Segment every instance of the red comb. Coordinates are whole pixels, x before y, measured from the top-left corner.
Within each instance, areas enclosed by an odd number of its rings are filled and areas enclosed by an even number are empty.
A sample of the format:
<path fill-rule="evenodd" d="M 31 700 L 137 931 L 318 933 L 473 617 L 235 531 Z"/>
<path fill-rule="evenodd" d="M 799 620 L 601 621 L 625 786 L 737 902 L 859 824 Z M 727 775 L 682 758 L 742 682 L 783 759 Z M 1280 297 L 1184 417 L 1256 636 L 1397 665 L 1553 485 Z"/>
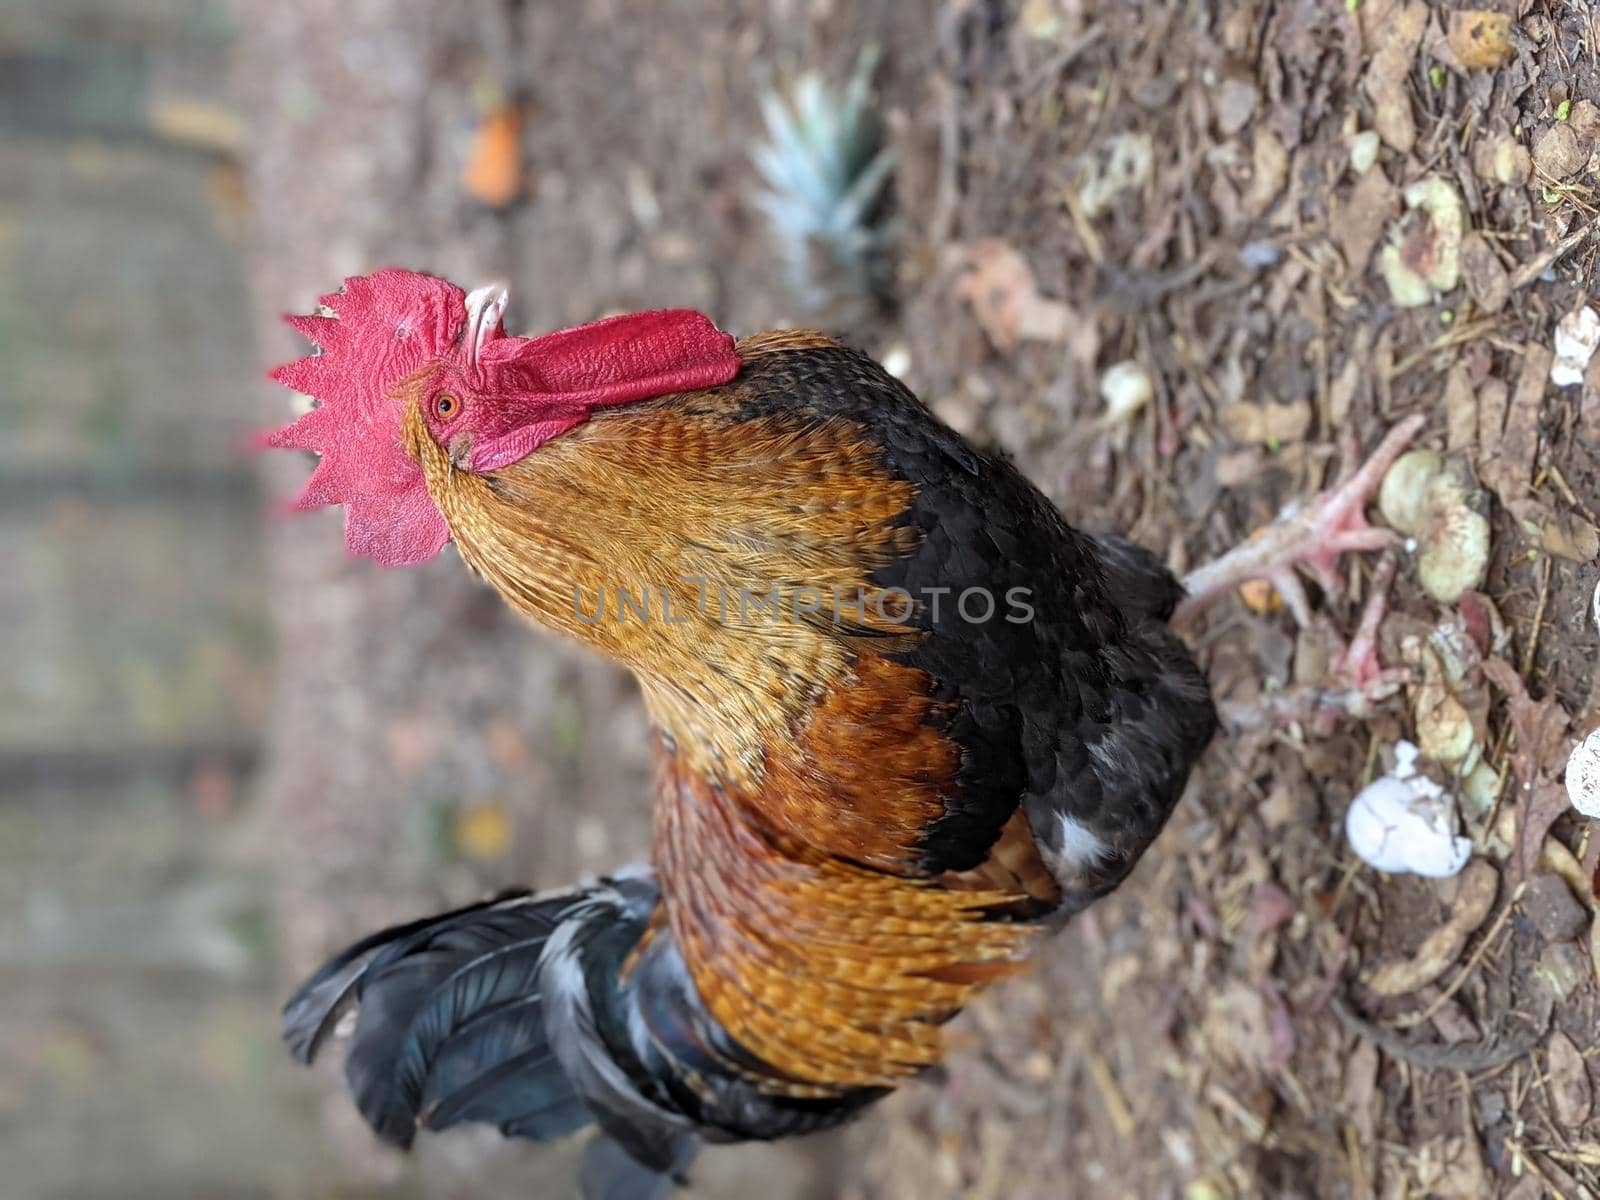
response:
<path fill-rule="evenodd" d="M 273 379 L 314 398 L 319 405 L 291 424 L 265 435 L 265 446 L 316 451 L 322 458 L 294 505 L 301 509 L 346 504 L 346 544 L 351 554 L 370 557 L 385 566 L 411 565 L 433 558 L 450 539 L 448 526 L 428 495 L 420 466 L 406 452 L 401 441 L 401 405 L 389 394 L 397 382 L 450 350 L 466 320 L 463 290 L 444 280 L 408 270 L 391 269 L 345 280 L 343 290 L 321 297 L 320 304 L 334 316 L 285 316 L 286 322 L 320 348 L 321 353 L 281 365 L 270 372 Z"/>
<path fill-rule="evenodd" d="M 285 317 L 287 322 L 322 351 L 273 369 L 272 378 L 317 400 L 317 408 L 261 439 L 267 447 L 313 450 L 322 457 L 294 506 L 305 509 L 335 504 L 347 505 L 346 541 L 349 551 L 392 567 L 430 560 L 451 539 L 447 524 L 428 493 L 423 472 L 402 443 L 403 402 L 394 396 L 395 385 L 432 362 L 469 391 L 473 403 L 457 430 L 471 436 L 473 471 L 493 471 L 520 460 L 550 439 L 580 424 L 598 407 L 728 382 L 741 369 L 733 339 L 701 314 L 682 309 L 633 314 L 532 338 L 508 338 L 498 326 L 506 295 L 498 286 L 468 294 L 443 279 L 393 268 L 345 281 L 343 290 L 320 299 L 331 315 Z"/>

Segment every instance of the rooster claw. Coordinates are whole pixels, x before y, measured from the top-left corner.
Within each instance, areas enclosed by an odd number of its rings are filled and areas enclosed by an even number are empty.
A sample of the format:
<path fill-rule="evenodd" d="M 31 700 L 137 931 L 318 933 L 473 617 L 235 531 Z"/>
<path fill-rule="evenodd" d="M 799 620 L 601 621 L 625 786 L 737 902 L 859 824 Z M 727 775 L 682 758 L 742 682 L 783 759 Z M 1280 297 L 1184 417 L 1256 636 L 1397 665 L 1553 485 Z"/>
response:
<path fill-rule="evenodd" d="M 1302 628 L 1312 624 L 1311 607 L 1295 567 L 1304 565 L 1328 593 L 1339 592 L 1338 559 L 1343 553 L 1391 549 L 1399 540 L 1396 533 L 1370 525 L 1364 515 L 1385 474 L 1426 422 L 1425 416 L 1417 413 L 1392 429 L 1376 450 L 1358 469 L 1348 469 L 1355 456 L 1347 454 L 1347 469 L 1335 486 L 1304 503 L 1290 506 L 1271 525 L 1221 557 L 1191 572 L 1183 581 L 1187 595 L 1174 614 L 1173 623 L 1183 625 L 1216 596 L 1251 580 L 1262 579 L 1274 585 Z"/>
<path fill-rule="evenodd" d="M 1296 724 L 1309 726 L 1318 736 L 1330 735 L 1341 719 L 1366 720 L 1414 678 L 1408 667 L 1384 667 L 1377 654 L 1378 630 L 1387 611 L 1388 592 L 1398 566 L 1393 551 L 1384 553 L 1374 570 L 1367 598 L 1354 635 L 1347 645 L 1324 617 L 1322 622 L 1337 648 L 1331 660 L 1328 685 L 1294 687 L 1248 702 L 1224 703 L 1218 708 L 1224 726 L 1232 732 Z"/>

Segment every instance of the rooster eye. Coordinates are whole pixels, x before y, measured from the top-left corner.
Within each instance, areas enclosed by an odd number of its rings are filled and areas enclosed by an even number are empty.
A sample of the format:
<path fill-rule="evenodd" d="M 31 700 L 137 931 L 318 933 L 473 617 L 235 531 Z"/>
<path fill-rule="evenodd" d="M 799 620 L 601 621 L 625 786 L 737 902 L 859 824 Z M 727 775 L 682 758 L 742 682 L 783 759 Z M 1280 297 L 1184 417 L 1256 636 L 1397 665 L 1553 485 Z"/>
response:
<path fill-rule="evenodd" d="M 448 420 L 455 416 L 459 408 L 459 400 L 449 393 L 442 393 L 436 397 L 434 405 L 437 415 L 442 419 Z"/>

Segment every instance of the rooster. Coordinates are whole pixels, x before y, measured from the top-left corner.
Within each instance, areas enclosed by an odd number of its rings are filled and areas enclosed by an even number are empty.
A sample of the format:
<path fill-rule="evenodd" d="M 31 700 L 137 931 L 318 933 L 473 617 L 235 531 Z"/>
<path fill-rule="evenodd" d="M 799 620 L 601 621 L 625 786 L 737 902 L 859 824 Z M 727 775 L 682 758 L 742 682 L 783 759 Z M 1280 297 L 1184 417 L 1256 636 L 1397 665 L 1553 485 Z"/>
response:
<path fill-rule="evenodd" d="M 464 291 L 428 274 L 391 269 L 349 280 L 312 315 L 286 319 L 321 350 L 272 374 L 318 404 L 265 443 L 321 454 L 298 506 L 345 505 L 347 549 L 391 568 L 425 562 L 453 541 L 461 560 L 519 612 L 622 663 L 637 677 L 654 730 L 656 830 L 651 862 L 566 891 L 517 893 L 375 933 L 330 960 L 286 1005 L 284 1036 L 302 1062 L 347 1025 L 346 1084 L 377 1135 L 405 1147 L 419 1130 L 490 1121 L 507 1135 L 545 1141 L 594 1124 L 582 1182 L 588 1196 L 664 1196 L 703 1144 L 795 1135 L 835 1125 L 941 1059 L 941 1027 L 984 986 L 1022 970 L 1051 929 L 1121 883 L 1163 827 L 1217 724 L 1205 679 L 1168 623 L 1185 589 L 1153 555 L 1120 538 L 1080 533 L 1007 461 L 974 448 L 870 358 L 818 332 L 788 330 L 735 340 L 692 311 L 644 312 L 528 339 L 503 332 L 504 288 Z M 1360 520 L 1365 477 L 1197 580 L 1208 595 L 1247 575 L 1288 579 L 1289 564 L 1384 542 Z"/>

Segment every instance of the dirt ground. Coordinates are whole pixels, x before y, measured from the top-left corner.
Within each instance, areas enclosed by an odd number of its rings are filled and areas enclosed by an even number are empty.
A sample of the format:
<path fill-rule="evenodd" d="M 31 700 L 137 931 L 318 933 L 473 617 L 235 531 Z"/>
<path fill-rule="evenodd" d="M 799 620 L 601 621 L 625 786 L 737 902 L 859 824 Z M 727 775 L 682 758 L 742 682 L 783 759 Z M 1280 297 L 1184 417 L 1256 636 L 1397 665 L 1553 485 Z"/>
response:
<path fill-rule="evenodd" d="M 1033 975 L 998 989 L 953 1027 L 948 1070 L 899 1094 L 841 1137 L 707 1155 L 699 1194 L 791 1196 L 1582 1196 L 1600 1187 L 1594 866 L 1598 843 L 1565 808 L 1559 775 L 1572 739 L 1600 722 L 1590 607 L 1600 495 L 1600 364 L 1577 386 L 1548 383 L 1554 325 L 1592 290 L 1599 79 L 1591 5 L 1500 5 L 1512 24 L 1500 65 L 1475 69 L 1450 9 L 1413 0 L 1210 4 L 949 3 L 399 4 L 294 2 L 243 9 L 238 67 L 264 361 L 296 350 L 270 314 L 307 308 L 343 275 L 391 263 L 513 285 L 513 327 L 542 330 L 626 307 L 695 305 L 740 334 L 796 320 L 749 197 L 758 87 L 808 67 L 842 80 L 864 42 L 884 48 L 877 90 L 896 149 L 896 306 L 841 331 L 866 350 L 903 359 L 907 381 L 952 424 L 1013 456 L 1079 526 L 1125 531 L 1184 568 L 1225 549 L 1334 478 L 1346 436 L 1368 449 L 1408 413 L 1428 414 L 1422 439 L 1467 473 L 1491 518 L 1492 558 L 1482 590 L 1451 606 L 1429 598 L 1403 553 L 1379 654 L 1414 678 L 1362 719 L 1261 726 L 1219 740 L 1168 831 L 1126 887 L 1058 937 Z M 451 559 L 396 574 L 344 561 L 334 513 L 274 525 L 269 537 L 282 666 L 259 843 L 277 865 L 291 971 L 369 926 L 512 882 L 551 886 L 643 854 L 648 842 L 644 722 L 630 684 L 613 670 L 521 627 Z M 1492 785 L 1462 804 L 1477 863 L 1452 881 L 1378 875 L 1351 855 L 1341 825 L 1351 796 L 1450 704 L 1465 718 Z M 1327 620 L 1303 632 L 1272 603 L 1219 602 L 1194 637 L 1220 698 L 1244 710 L 1330 683 L 1328 624 L 1349 636 L 1370 588 L 1372 563 L 1347 560 L 1348 586 L 1312 601 Z M 319 1084 L 354 1178 L 414 1182 L 431 1195 L 524 1194 L 528 1179 L 560 1179 L 560 1154 L 472 1133 L 433 1140 L 408 1162 L 370 1148 L 326 1071 Z M 463 192 L 461 172 L 481 106 L 498 93 L 522 102 L 519 196 L 496 211 Z M 1154 377 L 1154 402 L 1123 420 L 1106 418 L 1099 376 L 1126 358 Z M 1423 274 L 1458 252 L 1461 274 L 1404 308 L 1380 264 L 1389 243 Z M 1459 676 L 1440 681 L 1433 630 L 1458 621 L 1474 648 Z M 1429 177 L 1448 186 L 1465 215 L 1406 210 L 1408 188 Z M 265 467 L 286 494 L 305 469 L 290 460 Z M 262 420 L 281 418 L 284 397 L 262 388 Z"/>

